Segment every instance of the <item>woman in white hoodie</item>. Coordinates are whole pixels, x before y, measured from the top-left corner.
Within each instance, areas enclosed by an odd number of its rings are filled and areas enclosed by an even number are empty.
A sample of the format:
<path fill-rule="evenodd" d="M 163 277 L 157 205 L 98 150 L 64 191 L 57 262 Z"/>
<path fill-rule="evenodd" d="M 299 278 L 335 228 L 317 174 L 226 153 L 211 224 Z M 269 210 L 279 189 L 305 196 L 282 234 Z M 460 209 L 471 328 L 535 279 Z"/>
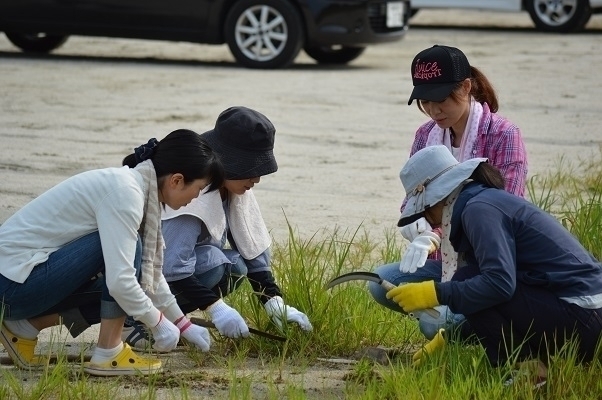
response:
<path fill-rule="evenodd" d="M 241 315 L 221 299 L 233 290 L 246 276 L 270 318 L 279 326 L 287 322 L 297 323 L 303 330 L 311 330 L 312 326 L 307 316 L 295 308 L 284 303 L 281 292 L 271 272 L 269 247 L 271 240 L 252 190 L 262 177 L 277 171 L 277 165 L 273 152 L 275 132 L 274 125 L 262 114 L 246 107 L 232 107 L 220 113 L 214 129 L 200 135 L 220 157 L 225 170 L 225 181 L 218 191 L 202 194 L 188 205 L 177 210 L 166 209 L 163 215 L 162 229 L 166 244 L 163 272 L 184 313 L 199 309 L 207 311 L 216 327 L 222 335 L 233 338 L 249 336 L 249 330 Z M 142 348 L 147 345 L 147 333 L 141 325 L 134 325 L 124 330 L 124 340 L 135 347 Z M 226 249 L 226 241 L 231 245 Z"/>
<path fill-rule="evenodd" d="M 100 322 L 99 338 L 90 362 L 85 364 L 84 370 L 93 375 L 147 374 L 161 369 L 161 360 L 140 357 L 121 341 L 121 332 L 126 315 L 131 315 L 154 332 L 156 350 L 168 351 L 176 347 L 180 335 L 205 351 L 209 350 L 210 338 L 206 329 L 191 324 L 180 309 L 162 274 L 163 244 L 160 222 L 162 204 L 177 209 L 187 204 L 204 189 L 210 191 L 220 187 L 223 180 L 223 171 L 219 159 L 197 133 L 187 130 L 176 130 L 160 141 L 152 139 L 125 159 L 131 167 L 97 169 L 78 174 L 56 185 L 19 210 L 0 227 L 0 296 L 3 312 L 0 340 L 16 365 L 22 368 L 40 367 L 46 364 L 46 358 L 34 354 L 39 331 L 62 322 L 74 337 L 91 325 Z"/>

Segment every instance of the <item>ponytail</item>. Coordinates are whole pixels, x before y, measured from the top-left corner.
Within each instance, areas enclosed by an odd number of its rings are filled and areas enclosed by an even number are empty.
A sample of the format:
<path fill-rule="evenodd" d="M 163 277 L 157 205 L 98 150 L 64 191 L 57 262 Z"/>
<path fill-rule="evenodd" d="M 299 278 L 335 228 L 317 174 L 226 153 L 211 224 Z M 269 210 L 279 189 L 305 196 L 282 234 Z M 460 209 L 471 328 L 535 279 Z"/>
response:
<path fill-rule="evenodd" d="M 471 94 L 480 104 L 487 103 L 492 113 L 498 112 L 499 107 L 497 95 L 492 85 L 487 77 L 477 68 L 471 66 Z"/>
<path fill-rule="evenodd" d="M 469 178 L 484 185 L 491 188 L 504 189 L 505 187 L 505 180 L 499 169 L 492 165 L 487 162 L 481 162 L 475 169 Z"/>
<path fill-rule="evenodd" d="M 480 70 L 475 67 L 471 66 L 471 77 L 469 78 L 471 81 L 471 90 L 470 94 L 474 97 L 476 101 L 482 104 L 487 103 L 491 112 L 495 113 L 499 110 L 499 105 L 496 92 L 488 79 Z M 449 97 L 453 99 L 456 103 L 460 103 L 460 96 L 457 91 L 462 87 L 463 81 L 460 81 L 454 88 Z M 420 111 L 426 113 L 419 100 L 417 104 Z"/>

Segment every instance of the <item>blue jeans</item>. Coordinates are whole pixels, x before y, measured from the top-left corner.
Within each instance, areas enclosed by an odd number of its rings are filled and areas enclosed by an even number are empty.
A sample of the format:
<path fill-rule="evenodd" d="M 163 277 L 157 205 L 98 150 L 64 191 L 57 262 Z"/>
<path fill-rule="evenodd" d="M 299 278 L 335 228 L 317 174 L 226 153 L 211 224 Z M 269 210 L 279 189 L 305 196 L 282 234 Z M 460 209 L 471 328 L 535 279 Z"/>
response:
<path fill-rule="evenodd" d="M 9 320 L 27 319 L 57 313 L 63 317 L 63 322 L 74 337 L 93 324 L 100 322 L 100 318 L 117 318 L 125 315 L 122 309 L 109 294 L 104 277 L 105 266 L 100 239 L 98 232 L 93 232 L 69 243 L 50 255 L 47 261 L 35 266 L 24 283 L 17 283 L 0 275 L 0 294 L 3 311 L 3 318 Z M 139 274 L 140 268 L 141 242 L 139 238 L 134 264 Z"/>
<path fill-rule="evenodd" d="M 399 262 L 383 265 L 374 270 L 381 278 L 390 282 L 396 285 L 413 282 L 421 282 L 431 280 L 437 282 L 441 281 L 442 272 L 440 260 L 427 260 L 423 268 L 419 268 L 413 273 L 404 273 L 399 270 Z M 465 321 L 465 317 L 460 314 L 455 314 L 450 311 L 447 306 L 439 306 L 435 308 L 440 314 L 440 318 L 434 318 L 425 313 L 413 313 L 418 318 L 420 330 L 427 339 L 432 339 L 441 327 L 449 331 L 457 328 Z M 405 313 L 395 302 L 386 298 L 386 290 L 381 286 L 374 282 L 369 282 L 369 290 L 374 299 L 380 304 L 396 312 Z"/>
<path fill-rule="evenodd" d="M 194 274 L 206 287 L 212 288 L 216 287 L 219 283 L 225 279 L 228 279 L 229 284 L 225 293 L 222 294 L 227 295 L 239 287 L 248 272 L 248 269 L 242 257 L 238 257 L 236 264 L 223 264 L 219 266 L 201 274 Z"/>

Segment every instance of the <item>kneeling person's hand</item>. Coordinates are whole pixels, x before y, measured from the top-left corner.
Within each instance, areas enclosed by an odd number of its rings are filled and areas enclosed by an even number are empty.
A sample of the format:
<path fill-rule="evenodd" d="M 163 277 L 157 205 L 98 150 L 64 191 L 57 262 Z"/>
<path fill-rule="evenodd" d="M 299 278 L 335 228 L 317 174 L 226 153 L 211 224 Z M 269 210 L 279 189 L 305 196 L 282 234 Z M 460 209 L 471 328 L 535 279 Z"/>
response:
<path fill-rule="evenodd" d="M 313 328 L 307 316 L 295 308 L 290 306 L 285 305 L 283 299 L 279 296 L 273 297 L 264 304 L 264 307 L 268 315 L 277 326 L 282 330 L 285 322 L 293 322 L 298 324 L 300 328 L 306 331 L 311 331 Z"/>
<path fill-rule="evenodd" d="M 168 352 L 176 348 L 178 342 L 180 337 L 180 330 L 161 313 L 159 321 L 155 327 L 149 327 L 154 340 L 153 348 L 158 351 L 163 352 Z"/>
<path fill-rule="evenodd" d="M 183 316 L 176 321 L 176 325 L 180 330 L 181 336 L 188 341 L 193 344 L 198 348 L 205 352 L 209 351 L 211 342 L 209 330 L 205 328 L 191 323 L 191 321 L 187 317 Z"/>
<path fill-rule="evenodd" d="M 436 293 L 434 280 L 416 283 L 406 283 L 392 289 L 387 292 L 386 297 L 394 301 L 407 313 L 418 310 L 428 309 L 439 305 Z"/>
<path fill-rule="evenodd" d="M 224 336 L 231 338 L 248 337 L 250 333 L 247 325 L 239 313 L 233 308 L 227 305 L 223 300 L 220 299 L 207 308 L 207 312 L 210 314 L 212 322 L 213 322 L 220 333 Z"/>
<path fill-rule="evenodd" d="M 440 246 L 440 237 L 435 233 L 430 231 L 426 231 L 416 237 L 408 246 L 402 256 L 399 268 L 401 272 L 408 273 L 414 273 L 418 268 L 422 268 L 425 264 L 429 254 L 434 253 Z"/>
<path fill-rule="evenodd" d="M 425 345 L 413 355 L 413 365 L 416 366 L 420 365 L 427 357 L 431 356 L 444 348 L 446 343 L 443 334 L 444 336 L 445 329 L 441 328 L 432 340 Z"/>

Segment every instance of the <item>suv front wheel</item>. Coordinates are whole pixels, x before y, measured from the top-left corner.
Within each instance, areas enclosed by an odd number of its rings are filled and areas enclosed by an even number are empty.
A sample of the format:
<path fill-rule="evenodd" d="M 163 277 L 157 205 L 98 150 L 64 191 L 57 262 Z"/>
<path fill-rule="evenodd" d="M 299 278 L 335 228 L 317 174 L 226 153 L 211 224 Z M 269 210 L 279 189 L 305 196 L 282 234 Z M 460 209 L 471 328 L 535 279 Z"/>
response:
<path fill-rule="evenodd" d="M 526 9 L 529 13 L 531 18 L 538 29 L 543 31 L 564 33 L 576 31 L 583 29 L 592 15 L 592 11 L 588 0 L 525 0 Z"/>
<path fill-rule="evenodd" d="M 225 37 L 230 50 L 238 62 L 246 67 L 255 68 L 278 68 L 287 66 L 296 58 L 302 46 L 303 38 L 303 30 L 301 20 L 296 9 L 286 0 L 243 0 L 234 4 L 227 16 L 225 22 Z"/>
<path fill-rule="evenodd" d="M 328 46 L 307 46 L 303 49 L 309 56 L 319 63 L 324 64 L 346 64 L 360 56 L 364 51 L 366 47 Z"/>

